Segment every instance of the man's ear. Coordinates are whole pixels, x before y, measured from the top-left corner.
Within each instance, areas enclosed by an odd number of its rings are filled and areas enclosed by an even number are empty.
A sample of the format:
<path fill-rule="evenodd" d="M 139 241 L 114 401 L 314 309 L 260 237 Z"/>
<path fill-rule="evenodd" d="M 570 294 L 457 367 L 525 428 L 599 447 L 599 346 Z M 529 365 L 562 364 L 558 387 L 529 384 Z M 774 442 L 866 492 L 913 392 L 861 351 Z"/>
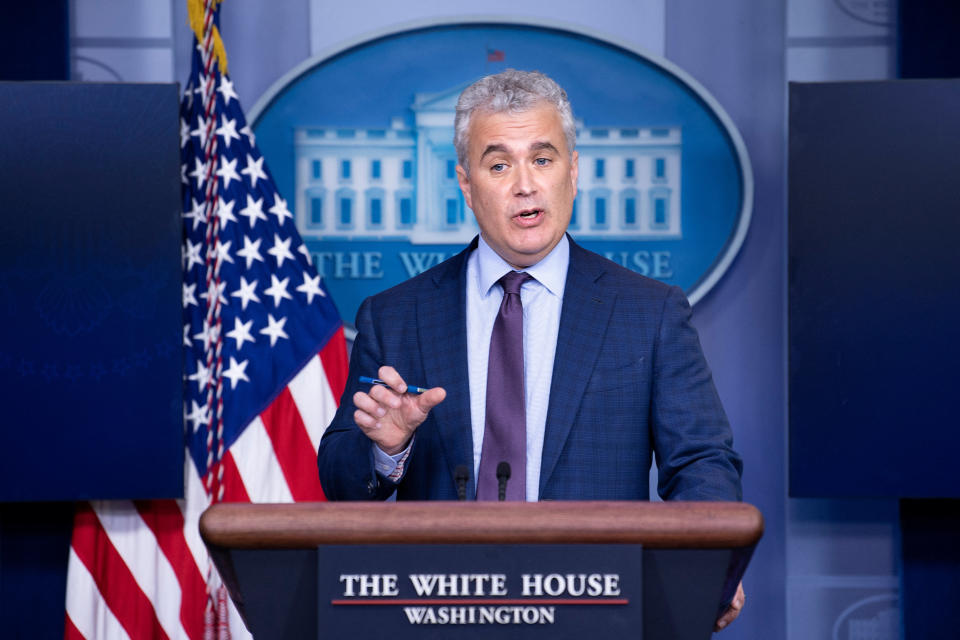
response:
<path fill-rule="evenodd" d="M 579 170 L 578 163 L 578 152 L 574 151 L 571 155 L 571 177 L 574 199 L 577 194 L 578 170 Z"/>
<path fill-rule="evenodd" d="M 456 167 L 457 178 L 459 186 L 468 207 L 472 209 L 470 185 L 469 178 L 466 171 L 459 163 Z"/>

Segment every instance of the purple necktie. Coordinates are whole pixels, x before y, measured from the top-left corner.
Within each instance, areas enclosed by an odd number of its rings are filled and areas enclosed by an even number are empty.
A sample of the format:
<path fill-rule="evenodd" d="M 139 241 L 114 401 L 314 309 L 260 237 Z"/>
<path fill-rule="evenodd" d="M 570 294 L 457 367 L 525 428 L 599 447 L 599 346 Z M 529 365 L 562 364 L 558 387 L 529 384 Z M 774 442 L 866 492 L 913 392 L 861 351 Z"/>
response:
<path fill-rule="evenodd" d="M 504 292 L 500 308 L 493 327 L 490 345 L 486 394 L 485 427 L 478 477 L 477 500 L 498 500 L 497 466 L 503 461 L 510 464 L 510 480 L 507 484 L 506 500 L 521 501 L 526 500 L 526 423 L 523 342 L 523 311 L 520 293 L 522 284 L 533 277 L 524 272 L 511 271 L 499 280 Z"/>

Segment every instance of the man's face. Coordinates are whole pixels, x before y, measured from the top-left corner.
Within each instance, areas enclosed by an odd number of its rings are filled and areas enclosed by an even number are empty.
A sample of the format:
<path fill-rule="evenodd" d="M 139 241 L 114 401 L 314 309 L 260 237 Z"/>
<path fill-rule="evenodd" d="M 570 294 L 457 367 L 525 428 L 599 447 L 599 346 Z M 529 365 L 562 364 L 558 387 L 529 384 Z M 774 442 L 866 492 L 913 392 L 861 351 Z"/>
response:
<path fill-rule="evenodd" d="M 468 131 L 469 140 L 468 159 L 470 171 L 469 176 L 462 166 L 457 167 L 458 181 L 466 201 L 475 214 L 484 239 L 499 256 L 516 268 L 525 268 L 538 262 L 554 248 L 563 236 L 569 223 L 577 190 L 577 153 L 569 154 L 558 111 L 551 105 L 541 105 L 521 113 L 493 113 L 480 111 L 473 113 Z"/>

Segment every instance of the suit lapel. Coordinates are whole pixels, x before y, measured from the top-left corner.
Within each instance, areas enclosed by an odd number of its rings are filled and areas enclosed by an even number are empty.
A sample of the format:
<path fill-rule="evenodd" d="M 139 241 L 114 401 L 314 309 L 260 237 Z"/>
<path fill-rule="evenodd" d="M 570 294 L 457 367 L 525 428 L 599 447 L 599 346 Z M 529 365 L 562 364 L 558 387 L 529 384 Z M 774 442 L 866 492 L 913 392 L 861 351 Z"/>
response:
<path fill-rule="evenodd" d="M 590 254 L 570 240 L 570 260 L 564 293 L 552 378 L 542 457 L 539 492 L 541 496 L 562 452 L 601 347 L 614 303 L 615 293 L 606 291 L 599 281 L 606 269 L 601 260 L 593 260 Z"/>
<path fill-rule="evenodd" d="M 417 306 L 418 336 L 427 387 L 442 386 L 447 392 L 446 399 L 432 410 L 449 469 L 452 483 L 455 469 L 459 464 L 465 464 L 472 470 L 472 442 L 467 355 L 466 316 L 466 265 L 469 254 L 476 246 L 476 238 L 468 248 L 447 262 L 446 269 L 438 270 L 433 279 L 434 289 L 426 289 Z"/>

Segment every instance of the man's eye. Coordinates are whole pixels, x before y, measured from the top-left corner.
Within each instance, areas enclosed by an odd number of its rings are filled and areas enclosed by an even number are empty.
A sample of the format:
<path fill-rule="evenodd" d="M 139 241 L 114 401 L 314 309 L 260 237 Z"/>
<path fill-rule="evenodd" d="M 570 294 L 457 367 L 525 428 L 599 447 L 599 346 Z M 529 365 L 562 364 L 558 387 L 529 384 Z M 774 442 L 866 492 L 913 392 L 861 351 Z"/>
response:
<path fill-rule="evenodd" d="M 500 172 L 504 170 L 505 170 L 506 166 L 504 163 L 498 163 L 491 166 L 491 170 L 495 172 Z"/>
<path fill-rule="evenodd" d="M 545 166 L 549 164 L 550 163 L 550 159 L 546 158 L 538 158 L 536 159 L 535 160 L 535 164 L 539 166 Z"/>

